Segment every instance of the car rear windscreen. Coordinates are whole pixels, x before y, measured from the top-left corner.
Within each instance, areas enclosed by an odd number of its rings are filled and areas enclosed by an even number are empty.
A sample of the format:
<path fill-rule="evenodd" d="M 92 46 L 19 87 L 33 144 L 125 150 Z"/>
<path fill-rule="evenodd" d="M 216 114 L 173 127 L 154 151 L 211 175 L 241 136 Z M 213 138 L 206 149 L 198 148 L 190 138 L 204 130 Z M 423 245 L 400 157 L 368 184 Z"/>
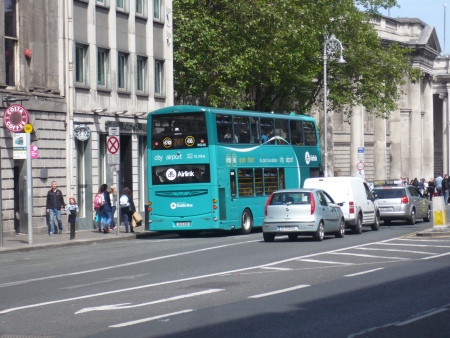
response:
<path fill-rule="evenodd" d="M 310 192 L 286 192 L 282 193 L 278 193 L 274 194 L 270 204 L 273 205 L 285 204 L 289 203 L 294 204 L 310 204 Z"/>
<path fill-rule="evenodd" d="M 378 198 L 401 198 L 404 196 L 406 196 L 406 193 L 405 189 L 374 189 L 374 193 L 378 194 Z"/>

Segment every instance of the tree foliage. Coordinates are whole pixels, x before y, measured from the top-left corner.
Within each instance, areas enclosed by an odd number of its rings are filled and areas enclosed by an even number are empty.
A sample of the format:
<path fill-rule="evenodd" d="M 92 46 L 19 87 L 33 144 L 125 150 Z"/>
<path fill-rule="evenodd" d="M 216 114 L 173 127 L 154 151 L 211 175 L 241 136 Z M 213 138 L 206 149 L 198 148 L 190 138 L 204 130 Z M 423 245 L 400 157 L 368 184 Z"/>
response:
<path fill-rule="evenodd" d="M 330 109 L 350 113 L 353 106 L 362 105 L 375 115 L 386 117 L 394 109 L 401 94 L 399 85 L 411 71 L 410 63 L 406 62 L 408 50 L 395 45 L 383 46 L 371 24 L 369 13 L 358 10 L 353 0 L 173 0 L 174 14 L 174 69 L 176 99 L 178 103 L 196 103 L 218 107 L 227 107 L 265 111 L 295 111 L 299 113 L 307 112 L 320 99 L 323 87 L 323 46 L 325 38 L 333 34 L 343 43 L 346 66 L 340 67 L 331 59 L 328 63 L 328 82 Z M 395 0 L 360 0 L 355 3 L 360 8 L 365 8 L 373 15 L 378 8 L 395 5 Z"/>

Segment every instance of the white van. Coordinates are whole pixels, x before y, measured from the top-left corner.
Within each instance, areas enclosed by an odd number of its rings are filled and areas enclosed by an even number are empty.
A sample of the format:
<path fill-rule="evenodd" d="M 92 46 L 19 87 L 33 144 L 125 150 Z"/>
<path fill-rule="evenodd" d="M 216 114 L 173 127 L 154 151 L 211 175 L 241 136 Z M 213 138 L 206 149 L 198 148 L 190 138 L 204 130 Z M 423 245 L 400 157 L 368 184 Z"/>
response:
<path fill-rule="evenodd" d="M 353 177 L 321 177 L 317 178 L 309 178 L 305 180 L 303 188 L 318 188 L 324 190 L 333 198 L 336 203 L 343 203 L 341 207 L 347 227 L 351 228 L 354 233 L 362 234 L 362 225 L 370 225 L 373 230 L 378 230 L 380 223 L 380 215 L 374 198 L 367 184 L 361 178 Z"/>

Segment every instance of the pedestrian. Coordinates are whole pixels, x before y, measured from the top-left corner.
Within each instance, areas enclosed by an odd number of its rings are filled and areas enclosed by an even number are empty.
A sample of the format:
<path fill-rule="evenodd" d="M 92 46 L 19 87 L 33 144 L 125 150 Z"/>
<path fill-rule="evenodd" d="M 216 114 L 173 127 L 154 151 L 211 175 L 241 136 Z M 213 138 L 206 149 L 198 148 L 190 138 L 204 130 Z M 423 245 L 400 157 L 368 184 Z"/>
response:
<path fill-rule="evenodd" d="M 46 206 L 46 211 L 48 215 L 49 213 L 50 219 L 50 228 L 49 235 L 53 235 L 55 232 L 54 218 L 56 215 L 59 230 L 59 234 L 62 234 L 63 229 L 62 225 L 61 216 L 61 210 L 65 208 L 65 204 L 62 192 L 57 188 L 57 183 L 54 181 L 51 182 L 52 188 L 48 191 L 47 195 Z M 58 229 L 55 230 L 58 231 Z"/>
<path fill-rule="evenodd" d="M 431 178 L 429 182 L 428 181 L 428 186 L 427 190 L 428 188 L 429 200 L 431 201 L 435 192 L 435 185 L 434 178 Z"/>
<path fill-rule="evenodd" d="M 442 196 L 442 184 L 443 178 L 440 173 L 439 173 L 437 177 L 436 177 L 434 181 L 436 190 L 438 195 L 438 196 Z"/>
<path fill-rule="evenodd" d="M 125 227 L 125 232 L 128 233 L 129 231 L 129 227 L 132 233 L 134 233 L 134 230 L 132 226 L 132 216 L 133 214 L 136 210 L 131 190 L 127 187 L 124 187 L 122 190 L 120 200 L 119 200 L 121 212 Z"/>
<path fill-rule="evenodd" d="M 450 183 L 448 174 L 445 174 L 442 183 L 442 193 L 443 191 L 444 201 L 447 206 L 448 204 L 449 195 L 450 189 Z"/>
<path fill-rule="evenodd" d="M 422 177 L 419 181 L 419 191 L 423 196 L 425 189 L 425 185 L 424 180 Z"/>
<path fill-rule="evenodd" d="M 101 193 L 103 196 L 105 202 L 102 208 L 101 215 L 101 219 L 102 229 L 105 234 L 109 232 L 110 232 L 110 228 L 112 218 L 111 215 L 111 210 L 112 212 L 110 197 L 107 184 L 103 184 L 100 189 Z"/>
<path fill-rule="evenodd" d="M 97 228 L 99 232 L 102 232 L 101 224 L 102 212 L 103 207 L 105 203 L 104 197 L 100 187 L 95 197 L 94 198 L 94 209 L 96 213 L 94 222 L 96 223 Z"/>
<path fill-rule="evenodd" d="M 75 238 L 75 225 L 77 217 L 78 211 L 79 213 L 79 208 L 76 201 L 74 197 L 70 197 L 69 199 L 69 203 L 66 207 L 65 210 L 69 212 L 68 219 L 70 226 L 70 240 L 76 239 Z"/>
<path fill-rule="evenodd" d="M 412 183 L 412 185 L 418 189 L 419 189 L 420 184 L 419 186 L 419 180 L 416 178 L 415 177 Z"/>
<path fill-rule="evenodd" d="M 110 189 L 109 197 L 110 195 L 111 205 L 111 229 L 114 230 L 116 226 L 115 217 L 116 208 L 117 200 L 117 190 L 115 186 L 116 185 L 111 185 L 109 191 Z"/>

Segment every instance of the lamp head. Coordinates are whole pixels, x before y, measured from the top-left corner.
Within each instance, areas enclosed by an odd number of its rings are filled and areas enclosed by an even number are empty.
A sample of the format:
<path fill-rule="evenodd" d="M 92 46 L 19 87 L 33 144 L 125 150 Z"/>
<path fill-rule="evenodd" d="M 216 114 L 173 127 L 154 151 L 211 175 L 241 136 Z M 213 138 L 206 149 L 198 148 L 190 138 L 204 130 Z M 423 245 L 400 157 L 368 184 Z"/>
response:
<path fill-rule="evenodd" d="M 337 62 L 337 64 L 345 64 L 348 62 L 343 58 L 342 54 Z"/>

